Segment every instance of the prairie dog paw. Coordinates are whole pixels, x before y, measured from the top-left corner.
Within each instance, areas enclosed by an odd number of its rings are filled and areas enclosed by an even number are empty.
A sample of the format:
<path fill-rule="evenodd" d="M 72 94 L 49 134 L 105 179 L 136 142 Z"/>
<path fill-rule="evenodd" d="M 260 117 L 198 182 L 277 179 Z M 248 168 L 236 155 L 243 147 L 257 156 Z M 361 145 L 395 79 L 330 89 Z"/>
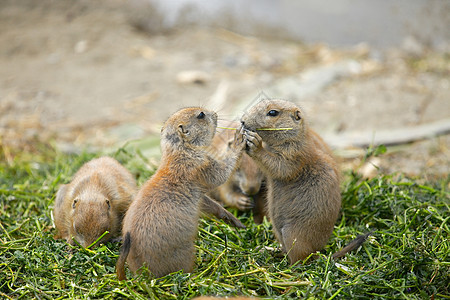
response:
<path fill-rule="evenodd" d="M 229 144 L 230 148 L 231 148 L 238 151 L 243 151 L 246 147 L 246 141 L 244 137 L 244 132 L 242 128 L 241 128 L 236 131 L 233 141 L 230 143 Z"/>
<path fill-rule="evenodd" d="M 244 135 L 243 133 L 246 143 L 246 151 L 250 154 L 254 153 L 256 151 L 261 148 L 262 148 L 262 139 L 259 135 L 258 133 L 251 131 L 247 130 L 244 130 Z"/>
<path fill-rule="evenodd" d="M 248 197 L 244 195 L 242 195 L 240 196 L 235 198 L 234 201 L 235 202 L 234 205 L 240 210 L 246 210 L 250 209 L 254 207 L 254 203 L 251 197 Z"/>

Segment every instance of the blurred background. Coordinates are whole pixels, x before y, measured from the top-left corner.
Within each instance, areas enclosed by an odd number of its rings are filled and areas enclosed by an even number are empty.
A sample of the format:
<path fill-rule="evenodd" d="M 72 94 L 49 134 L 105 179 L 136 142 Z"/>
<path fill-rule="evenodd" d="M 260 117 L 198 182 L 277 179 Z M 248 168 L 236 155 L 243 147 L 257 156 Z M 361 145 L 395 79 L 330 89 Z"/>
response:
<path fill-rule="evenodd" d="M 305 0 L 208 0 L 97 0 L 0 0 L 0 142 L 5 160 L 13 159 L 12 149 L 36 151 L 36 143 L 52 143 L 62 151 L 78 153 L 84 149 L 99 151 L 121 147 L 129 140 L 134 147 L 139 147 L 149 159 L 157 159 L 159 152 L 159 128 L 168 116 L 180 107 L 201 105 L 217 111 L 223 124 L 238 119 L 245 109 L 262 97 L 289 99 L 300 105 L 306 112 L 310 124 L 332 146 L 345 169 L 357 169 L 366 176 L 372 176 L 379 172 L 402 172 L 427 179 L 447 177 L 450 166 L 450 2 L 446 0 L 341 0 L 327 1 Z M 387 153 L 366 163 L 362 162 L 365 150 L 372 143 L 384 143 L 390 145 Z"/>

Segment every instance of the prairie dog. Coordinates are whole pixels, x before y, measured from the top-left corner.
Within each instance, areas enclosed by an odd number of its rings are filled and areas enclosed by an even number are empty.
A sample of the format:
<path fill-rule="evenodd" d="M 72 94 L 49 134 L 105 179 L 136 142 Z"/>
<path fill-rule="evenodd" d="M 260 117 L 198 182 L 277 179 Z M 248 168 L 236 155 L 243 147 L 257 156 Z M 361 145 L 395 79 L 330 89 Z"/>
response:
<path fill-rule="evenodd" d="M 210 196 L 229 207 L 234 207 L 240 210 L 244 210 L 253 209 L 255 220 L 261 222 L 260 220 L 264 214 L 263 210 L 264 210 L 265 197 L 261 196 L 264 192 L 260 190 L 264 180 L 264 175 L 254 161 L 245 153 L 243 153 L 242 157 L 236 168 L 225 183 L 213 190 L 210 194 Z M 227 153 L 229 146 L 233 141 L 233 136 L 230 130 L 225 129 L 225 130 L 220 131 L 214 136 L 213 145 L 218 153 Z M 228 127 L 238 127 L 239 123 L 229 123 Z M 258 215 L 262 215 L 259 219 Z"/>
<path fill-rule="evenodd" d="M 114 159 L 110 157 L 101 157 L 90 161 L 83 165 L 75 174 L 71 182 L 60 187 L 56 195 L 53 213 L 55 226 L 58 232 L 54 238 L 65 238 L 69 244 L 74 244 L 73 238 L 84 247 L 89 246 L 99 238 L 106 230 L 110 233 L 105 235 L 100 242 L 105 242 L 120 235 L 123 216 L 128 208 L 137 190 L 135 179 L 127 169 Z"/>
<path fill-rule="evenodd" d="M 310 254 L 323 248 L 327 242 L 332 232 L 340 211 L 341 201 L 338 167 L 329 149 L 320 137 L 308 127 L 301 109 L 291 102 L 282 100 L 263 100 L 250 108 L 241 120 L 247 145 L 247 153 L 251 156 L 266 175 L 268 194 L 268 215 L 272 222 L 275 235 L 290 259 L 291 264 L 304 259 Z M 291 128 L 288 130 L 257 130 L 265 128 Z"/>
<path fill-rule="evenodd" d="M 198 107 L 192 107 L 179 110 L 166 121 L 161 131 L 161 142 L 162 156 L 160 165 L 156 172 L 141 188 L 126 214 L 123 226 L 123 245 L 116 267 L 119 281 L 125 279 L 124 265 L 126 260 L 131 271 L 135 274 L 144 264 L 157 277 L 181 270 L 188 272 L 193 271 L 195 254 L 194 242 L 197 232 L 198 220 L 201 206 L 207 192 L 224 183 L 232 172 L 244 149 L 245 145 L 242 133 L 238 132 L 232 147 L 223 160 L 217 160 L 211 153 L 210 147 L 217 125 L 217 113 Z"/>

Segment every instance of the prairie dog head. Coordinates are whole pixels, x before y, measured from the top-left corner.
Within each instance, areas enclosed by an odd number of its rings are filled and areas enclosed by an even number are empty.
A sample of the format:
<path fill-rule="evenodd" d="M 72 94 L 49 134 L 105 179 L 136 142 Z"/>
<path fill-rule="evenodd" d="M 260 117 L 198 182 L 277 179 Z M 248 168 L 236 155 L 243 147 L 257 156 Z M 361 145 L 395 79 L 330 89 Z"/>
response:
<path fill-rule="evenodd" d="M 111 232 L 107 234 L 98 242 L 106 241 L 110 236 L 112 230 L 111 225 L 111 219 L 112 215 L 111 210 L 111 201 L 105 197 L 102 193 L 94 193 L 91 191 L 87 191 L 80 194 L 73 199 L 70 214 L 70 226 L 69 233 L 72 239 L 74 239 L 84 247 L 87 247 L 97 240 L 105 231 Z"/>
<path fill-rule="evenodd" d="M 246 112 L 241 119 L 241 122 L 246 130 L 256 131 L 266 143 L 270 144 L 283 143 L 292 140 L 298 140 L 298 136 L 304 134 L 306 127 L 303 117 L 303 113 L 301 109 L 291 102 L 283 100 L 277 100 L 263 100 L 257 103 Z M 265 129 L 273 129 L 271 130 L 263 130 Z"/>
<path fill-rule="evenodd" d="M 252 196 L 258 193 L 261 187 L 262 181 L 264 180 L 264 176 L 262 172 L 256 164 L 246 153 L 242 155 L 241 162 L 235 171 L 233 175 L 233 180 L 237 185 L 242 193 L 248 196 Z"/>
<path fill-rule="evenodd" d="M 161 144 L 163 149 L 170 149 L 176 147 L 198 147 L 210 145 L 215 134 L 217 123 L 217 115 L 215 112 L 199 107 L 191 107 L 182 109 L 173 114 L 165 123 L 161 130 Z"/>

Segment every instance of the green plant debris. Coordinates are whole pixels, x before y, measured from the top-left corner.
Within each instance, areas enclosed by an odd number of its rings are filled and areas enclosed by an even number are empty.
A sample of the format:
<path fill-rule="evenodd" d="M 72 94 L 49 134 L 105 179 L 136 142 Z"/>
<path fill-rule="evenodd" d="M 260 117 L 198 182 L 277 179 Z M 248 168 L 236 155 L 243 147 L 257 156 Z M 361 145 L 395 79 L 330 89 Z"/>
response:
<path fill-rule="evenodd" d="M 291 130 L 294 128 L 258 128 L 255 130 L 260 131 L 282 131 Z M 222 127 L 218 126 L 217 128 L 231 130 L 238 130 L 238 128 L 226 127 Z"/>
<path fill-rule="evenodd" d="M 143 275 L 133 278 L 127 269 L 128 281 L 118 282 L 115 273 L 115 265 L 119 251 L 119 243 L 109 243 L 88 249 L 68 245 L 62 240 L 54 240 L 51 213 L 54 197 L 59 185 L 68 182 L 77 169 L 86 161 L 101 154 L 64 155 L 43 144 L 35 153 L 0 149 L 0 299 L 94 299 L 187 299 L 201 295 L 225 296 L 242 295 L 274 299 L 373 299 L 449 299 L 450 250 L 449 239 L 449 202 L 448 180 L 424 185 L 403 176 L 381 176 L 363 182 L 356 174 L 347 174 L 343 184 L 343 199 L 342 214 L 326 248 L 317 257 L 291 267 L 281 253 L 267 220 L 259 225 L 253 223 L 251 213 L 236 213 L 248 229 L 237 230 L 216 219 L 200 219 L 196 246 L 196 268 L 192 274 L 174 273 L 159 279 L 149 278 Z M 155 171 L 147 167 L 144 156 L 124 148 L 109 154 L 115 157 L 133 172 L 141 184 Z M 342 259 L 335 261 L 330 256 L 358 235 L 370 231 L 374 233 L 358 251 L 348 254 Z"/>

